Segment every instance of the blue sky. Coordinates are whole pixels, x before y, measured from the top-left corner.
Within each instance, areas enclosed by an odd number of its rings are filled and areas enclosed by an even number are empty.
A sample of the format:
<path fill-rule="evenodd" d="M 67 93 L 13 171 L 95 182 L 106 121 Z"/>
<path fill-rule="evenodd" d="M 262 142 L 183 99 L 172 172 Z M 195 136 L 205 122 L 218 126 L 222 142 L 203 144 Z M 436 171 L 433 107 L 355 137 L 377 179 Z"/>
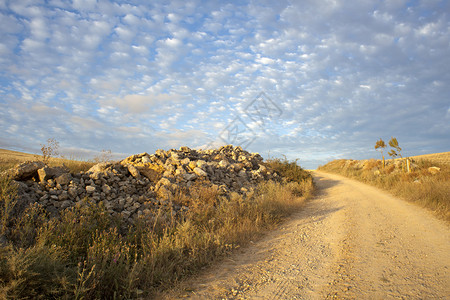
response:
<path fill-rule="evenodd" d="M 249 151 L 258 152 L 263 156 L 298 158 L 302 167 L 313 168 L 335 158 L 368 158 L 380 156 L 374 149 L 376 140 L 396 136 L 406 155 L 450 151 L 450 1 L 431 0 L 427 1 L 346 1 L 342 0 L 324 1 L 129 1 L 77 0 L 17 1 L 0 0 L 0 148 L 36 153 L 49 137 L 60 142 L 60 151 L 67 156 L 88 159 L 104 149 L 123 157 L 137 153 L 188 146 L 192 148 L 214 147 L 227 142 L 246 144 Z"/>

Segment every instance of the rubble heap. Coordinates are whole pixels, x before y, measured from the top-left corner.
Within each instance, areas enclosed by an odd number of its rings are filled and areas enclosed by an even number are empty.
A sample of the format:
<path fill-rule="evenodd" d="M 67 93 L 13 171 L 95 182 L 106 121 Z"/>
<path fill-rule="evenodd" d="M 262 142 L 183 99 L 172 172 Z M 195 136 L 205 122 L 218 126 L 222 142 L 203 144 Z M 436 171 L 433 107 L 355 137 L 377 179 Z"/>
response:
<path fill-rule="evenodd" d="M 95 165 L 87 171 L 73 174 L 63 167 L 49 167 L 40 162 L 30 162 L 24 163 L 12 169 L 10 173 L 19 186 L 18 193 L 18 201 L 19 207 L 24 207 L 31 203 L 38 203 L 52 215 L 57 215 L 62 210 L 72 207 L 86 197 L 98 203 L 102 202 L 108 212 L 114 216 L 120 216 L 126 221 L 131 223 L 142 214 L 149 213 L 152 208 L 169 206 L 176 212 L 182 212 L 189 209 L 189 207 L 173 203 L 172 199 L 177 192 L 182 191 L 199 182 L 217 190 L 218 194 L 227 194 L 232 191 L 244 195 L 263 180 L 280 180 L 280 175 L 267 169 L 261 156 L 256 153 L 249 153 L 241 148 L 228 145 L 214 150 L 196 150 L 186 147 L 182 147 L 178 150 L 172 149 L 168 151 L 158 150 L 153 154 L 143 153 L 128 157 L 121 161 L 113 163 L 100 163 Z"/>

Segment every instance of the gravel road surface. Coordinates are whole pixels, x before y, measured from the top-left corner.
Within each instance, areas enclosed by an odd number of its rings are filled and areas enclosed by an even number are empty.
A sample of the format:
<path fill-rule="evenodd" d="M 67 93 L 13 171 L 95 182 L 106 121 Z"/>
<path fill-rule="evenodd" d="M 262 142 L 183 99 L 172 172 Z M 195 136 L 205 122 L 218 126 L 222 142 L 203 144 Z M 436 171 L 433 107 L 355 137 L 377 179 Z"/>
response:
<path fill-rule="evenodd" d="M 431 213 L 424 209 L 394 197 L 374 187 L 337 175 L 314 171 L 315 180 L 319 190 L 317 196 L 307 203 L 303 209 L 294 215 L 277 230 L 270 233 L 260 240 L 241 250 L 184 284 L 182 290 L 167 298 L 214 299 L 325 299 L 329 298 L 346 299 L 450 299 L 450 225 L 435 218 Z"/>

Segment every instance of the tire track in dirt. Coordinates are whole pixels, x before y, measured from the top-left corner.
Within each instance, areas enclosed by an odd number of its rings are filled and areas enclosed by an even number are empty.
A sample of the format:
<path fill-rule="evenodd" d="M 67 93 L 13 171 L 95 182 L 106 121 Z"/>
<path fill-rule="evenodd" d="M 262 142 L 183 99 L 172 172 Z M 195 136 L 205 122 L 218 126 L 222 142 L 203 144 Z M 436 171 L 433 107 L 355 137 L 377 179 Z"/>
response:
<path fill-rule="evenodd" d="M 437 219 L 426 210 L 396 198 L 373 187 L 336 175 L 314 172 L 315 180 L 319 190 L 318 195 L 276 231 L 270 233 L 263 239 L 240 251 L 181 286 L 184 291 L 177 290 L 165 298 L 216 299 L 322 299 L 327 298 L 350 299 L 450 299 L 450 230 L 449 225 Z"/>

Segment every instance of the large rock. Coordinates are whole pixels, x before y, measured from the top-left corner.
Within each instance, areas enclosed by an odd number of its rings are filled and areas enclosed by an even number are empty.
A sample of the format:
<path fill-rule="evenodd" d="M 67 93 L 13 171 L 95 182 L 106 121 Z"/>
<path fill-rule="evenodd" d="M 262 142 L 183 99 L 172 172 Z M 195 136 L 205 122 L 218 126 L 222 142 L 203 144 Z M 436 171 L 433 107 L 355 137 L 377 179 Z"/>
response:
<path fill-rule="evenodd" d="M 223 168 L 229 167 L 228 166 L 229 164 L 227 160 L 222 160 L 219 162 L 219 166 Z"/>
<path fill-rule="evenodd" d="M 55 179 L 56 183 L 61 185 L 65 185 L 69 184 L 72 179 L 72 177 L 70 173 L 66 173 L 62 174 Z"/>
<path fill-rule="evenodd" d="M 57 177 L 65 173 L 68 173 L 68 170 L 66 168 L 60 167 L 50 167 L 46 166 L 36 171 L 38 172 L 39 180 L 42 182 L 44 182 L 50 179 L 56 178 Z"/>
<path fill-rule="evenodd" d="M 110 163 L 106 163 L 100 163 L 95 165 L 90 168 L 87 172 L 88 173 L 104 172 L 109 170 L 109 168 L 113 165 Z"/>
<path fill-rule="evenodd" d="M 152 182 L 154 182 L 158 181 L 161 176 L 161 173 L 153 169 L 144 167 L 137 167 L 137 168 L 141 175 L 142 175 L 147 178 Z"/>
<path fill-rule="evenodd" d="M 439 167 L 433 166 L 434 167 L 429 167 L 428 170 L 428 172 L 434 175 L 434 174 L 438 174 L 439 173 L 441 169 Z"/>
<path fill-rule="evenodd" d="M 183 178 L 188 181 L 191 181 L 196 179 L 197 177 L 197 175 L 192 173 L 185 173 L 184 175 L 183 173 Z"/>
<path fill-rule="evenodd" d="M 125 165 L 127 166 L 128 170 L 132 176 L 136 178 L 140 178 L 140 173 L 137 168 L 130 164 Z"/>
<path fill-rule="evenodd" d="M 100 163 L 93 166 L 86 172 L 89 176 L 90 178 L 94 180 L 98 180 L 102 178 L 103 177 L 110 177 L 114 176 L 113 170 L 114 165 L 111 163 L 103 162 L 105 163 Z"/>
<path fill-rule="evenodd" d="M 150 163 L 152 162 L 149 156 L 147 154 L 145 157 L 144 155 L 141 159 L 142 163 Z"/>
<path fill-rule="evenodd" d="M 171 181 L 168 178 L 164 177 L 160 179 L 156 185 L 156 189 L 157 188 L 160 186 L 169 186 L 171 185 Z"/>
<path fill-rule="evenodd" d="M 196 175 L 200 177 L 207 177 L 208 174 L 205 171 L 198 167 L 195 167 L 194 170 L 193 170 Z"/>
<path fill-rule="evenodd" d="M 14 180 L 20 181 L 24 181 L 38 176 L 38 170 L 44 167 L 45 165 L 43 162 L 39 161 L 35 161 L 33 162 L 25 162 L 18 165 L 8 172 L 12 175 L 12 176 Z"/>
<path fill-rule="evenodd" d="M 203 170 L 205 170 L 207 164 L 206 161 L 202 160 L 198 160 L 196 164 L 198 168 L 199 168 Z"/>

